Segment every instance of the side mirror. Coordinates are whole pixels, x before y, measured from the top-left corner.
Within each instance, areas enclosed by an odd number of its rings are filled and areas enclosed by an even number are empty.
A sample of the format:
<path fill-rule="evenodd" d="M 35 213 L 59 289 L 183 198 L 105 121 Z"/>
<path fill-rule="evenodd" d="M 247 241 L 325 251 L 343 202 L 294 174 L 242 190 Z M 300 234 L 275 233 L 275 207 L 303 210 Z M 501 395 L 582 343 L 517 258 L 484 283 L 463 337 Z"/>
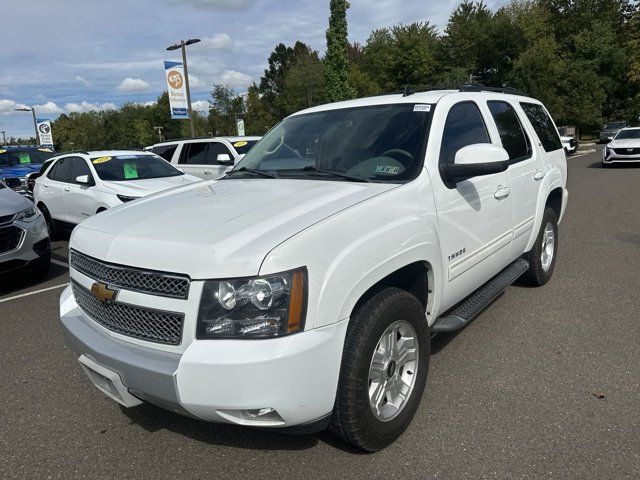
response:
<path fill-rule="evenodd" d="M 230 155 L 228 154 L 218 154 L 217 157 L 217 162 L 221 164 L 233 164 L 233 161 Z"/>
<path fill-rule="evenodd" d="M 456 153 L 454 163 L 441 165 L 441 173 L 449 188 L 455 188 L 455 184 L 474 177 L 499 173 L 507 170 L 509 163 L 509 156 L 505 149 L 491 144 L 475 144 L 464 147 Z"/>
<path fill-rule="evenodd" d="M 89 186 L 94 184 L 89 175 L 83 175 L 76 177 L 75 182 L 81 185 Z"/>

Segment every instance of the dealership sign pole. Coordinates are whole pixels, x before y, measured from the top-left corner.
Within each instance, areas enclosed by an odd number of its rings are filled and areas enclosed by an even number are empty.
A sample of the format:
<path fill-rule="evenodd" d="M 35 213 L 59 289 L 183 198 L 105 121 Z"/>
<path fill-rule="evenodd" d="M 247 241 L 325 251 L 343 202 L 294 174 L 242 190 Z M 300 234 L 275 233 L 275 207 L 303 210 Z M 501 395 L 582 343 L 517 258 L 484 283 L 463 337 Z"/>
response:
<path fill-rule="evenodd" d="M 41 146 L 49 148 L 53 148 L 52 130 L 50 120 L 46 119 L 37 119 L 37 130 L 39 137 Z"/>
<path fill-rule="evenodd" d="M 169 91 L 170 103 L 172 88 L 169 71 L 171 70 L 171 67 L 167 67 L 167 63 L 176 66 L 180 65 L 179 73 L 180 77 L 180 87 L 173 86 L 173 90 L 180 90 L 182 101 L 179 108 L 186 110 L 186 115 L 174 116 L 173 107 L 171 108 L 172 112 L 172 118 L 176 118 L 189 119 L 190 123 L 191 136 L 195 138 L 195 131 L 193 119 L 193 113 L 191 104 L 190 91 L 186 53 L 186 46 L 200 42 L 200 39 L 195 38 L 193 39 L 183 40 L 166 48 L 167 51 L 171 51 L 181 49 L 182 57 L 182 64 L 175 62 L 169 62 L 165 61 L 165 72 L 167 76 L 167 80 Z M 178 73 L 172 76 L 176 81 L 176 86 L 178 83 Z"/>

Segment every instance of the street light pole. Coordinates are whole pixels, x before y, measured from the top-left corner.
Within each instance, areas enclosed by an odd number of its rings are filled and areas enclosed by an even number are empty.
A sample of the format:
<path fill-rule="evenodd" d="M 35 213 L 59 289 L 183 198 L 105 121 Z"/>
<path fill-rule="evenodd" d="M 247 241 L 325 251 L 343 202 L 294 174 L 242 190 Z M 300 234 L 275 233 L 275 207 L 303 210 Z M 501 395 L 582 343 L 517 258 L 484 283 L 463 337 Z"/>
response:
<path fill-rule="evenodd" d="M 36 137 L 36 144 L 40 144 L 39 135 L 37 127 L 37 123 L 36 116 L 35 108 L 18 108 L 14 110 L 17 111 L 26 111 L 24 112 L 30 111 L 32 112 L 34 128 Z"/>
<path fill-rule="evenodd" d="M 200 42 L 200 39 L 190 39 L 186 40 L 181 40 L 179 44 L 175 44 L 166 48 L 168 51 L 175 50 L 180 48 L 182 53 L 183 65 L 185 80 L 185 85 L 187 101 L 187 105 L 189 117 L 191 134 L 192 137 L 195 137 L 195 130 L 193 118 L 193 114 L 190 93 L 190 85 L 188 73 L 188 68 L 186 54 L 186 46 L 194 44 Z"/>

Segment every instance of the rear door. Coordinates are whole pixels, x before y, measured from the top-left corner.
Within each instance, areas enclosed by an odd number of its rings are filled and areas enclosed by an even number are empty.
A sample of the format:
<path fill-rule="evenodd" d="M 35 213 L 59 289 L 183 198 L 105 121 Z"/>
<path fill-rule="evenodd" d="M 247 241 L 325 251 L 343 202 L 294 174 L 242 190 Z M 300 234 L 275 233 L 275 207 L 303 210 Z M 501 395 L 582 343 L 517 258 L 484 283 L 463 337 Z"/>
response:
<path fill-rule="evenodd" d="M 532 145 L 531 138 L 536 138 L 533 132 L 526 133 L 524 113 L 516 102 L 501 99 L 497 100 L 489 100 L 487 104 L 498 132 L 501 144 L 509 154 L 510 164 L 508 170 L 513 208 L 513 215 L 514 235 L 511 256 L 513 260 L 523 253 L 534 227 L 539 187 L 543 177 L 542 162 L 542 154 Z"/>
<path fill-rule="evenodd" d="M 234 158 L 231 152 L 223 143 L 215 141 L 203 141 L 201 142 L 190 142 L 184 144 L 180 155 L 179 166 L 185 172 L 206 180 L 218 178 L 224 174 L 229 169 L 233 167 L 232 163 L 222 163 L 218 161 L 218 155 L 228 155 L 230 159 Z"/>
<path fill-rule="evenodd" d="M 54 164 L 45 177 L 41 179 L 40 184 L 38 199 L 44 203 L 53 219 L 60 221 L 68 222 L 68 217 L 64 201 L 65 188 L 67 188 L 70 177 L 72 164 L 71 157 L 63 157 L 56 160 Z"/>
<path fill-rule="evenodd" d="M 69 180 L 64 192 L 64 200 L 69 223 L 78 224 L 83 220 L 96 213 L 97 208 L 94 193 L 93 195 L 94 185 L 89 185 L 79 184 L 76 180 L 77 177 L 87 175 L 91 178 L 93 178 L 90 168 L 85 159 L 81 157 L 73 157 L 70 159 L 72 163 Z"/>

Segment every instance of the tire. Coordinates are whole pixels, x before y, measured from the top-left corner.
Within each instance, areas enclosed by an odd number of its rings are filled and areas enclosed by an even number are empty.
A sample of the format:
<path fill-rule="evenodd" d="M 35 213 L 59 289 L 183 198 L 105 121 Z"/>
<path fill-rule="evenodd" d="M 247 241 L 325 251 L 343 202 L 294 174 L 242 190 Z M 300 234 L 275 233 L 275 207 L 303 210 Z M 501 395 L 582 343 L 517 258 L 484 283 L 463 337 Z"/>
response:
<path fill-rule="evenodd" d="M 57 240 L 59 233 L 47 208 L 44 204 L 37 206 L 43 214 L 51 242 Z"/>
<path fill-rule="evenodd" d="M 534 286 L 541 286 L 547 283 L 551 277 L 555 267 L 558 249 L 558 221 L 556 213 L 550 207 L 546 207 L 542 220 L 541 227 L 532 249 L 523 256 L 529 263 L 529 269 L 521 278 L 521 282 Z M 549 251 L 549 232 L 553 232 L 553 242 Z M 546 231 L 547 238 L 543 243 Z M 545 254 L 543 259 L 543 250 Z"/>
<path fill-rule="evenodd" d="M 331 432 L 359 449 L 372 452 L 388 446 L 402 434 L 411 421 L 417 409 L 426 385 L 430 351 L 430 337 L 424 309 L 414 296 L 399 288 L 386 288 L 367 300 L 352 316 L 346 337 L 335 404 L 329 428 Z M 395 355 L 388 357 L 382 336 L 387 341 L 395 338 Z M 377 405 L 384 407 L 375 412 L 369 393 L 370 389 L 379 393 Z M 403 391 L 407 395 L 404 401 L 396 394 L 397 409 L 387 396 Z M 410 360 L 403 363 L 401 354 L 402 344 L 406 349 L 404 358 Z M 411 347 L 417 347 L 417 353 L 412 362 Z M 374 369 L 374 352 L 380 367 Z"/>

